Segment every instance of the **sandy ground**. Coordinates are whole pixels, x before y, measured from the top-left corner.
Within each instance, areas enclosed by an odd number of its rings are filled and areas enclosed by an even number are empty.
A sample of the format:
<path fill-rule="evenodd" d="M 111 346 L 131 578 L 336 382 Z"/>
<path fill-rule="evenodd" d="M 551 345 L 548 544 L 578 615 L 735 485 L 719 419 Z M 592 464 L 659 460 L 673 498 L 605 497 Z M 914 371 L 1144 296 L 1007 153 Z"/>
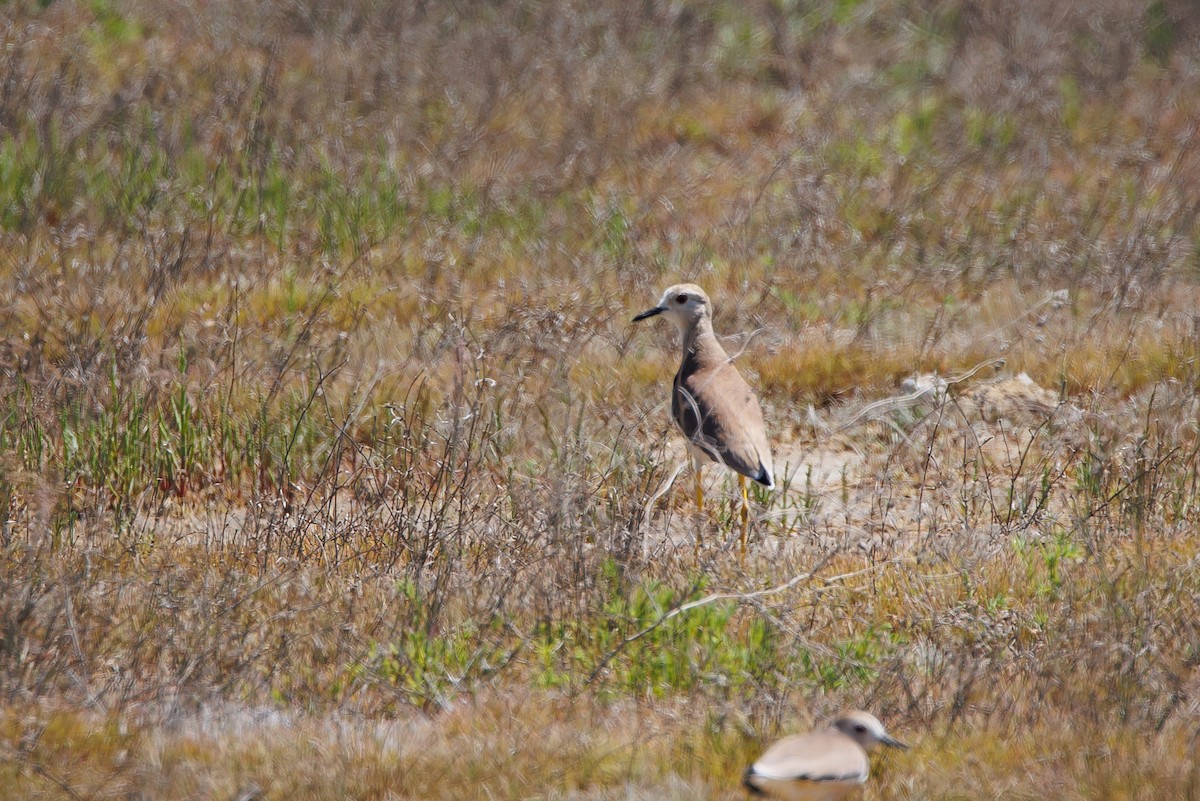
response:
<path fill-rule="evenodd" d="M 1071 453 L 1085 440 L 1084 413 L 1022 375 L 1000 376 L 965 387 L 949 386 L 936 376 L 912 376 L 886 398 L 841 407 L 819 415 L 811 409 L 801 411 L 775 440 L 776 491 L 751 493 L 750 551 L 770 557 L 798 548 L 874 549 L 888 552 L 923 547 L 946 532 L 988 531 L 988 521 L 1012 520 L 1012 505 L 1034 492 L 1048 477 L 1062 481 Z M 248 545 L 283 521 L 292 530 L 385 526 L 392 511 L 384 500 L 343 492 L 318 504 L 306 502 L 302 487 L 289 507 L 272 498 L 259 504 L 190 514 L 169 507 L 137 515 L 127 532 L 133 542 L 156 540 L 207 548 Z M 693 504 L 691 465 L 682 438 L 672 436 L 664 457 L 672 472 L 646 501 L 642 530 L 644 556 L 650 560 L 694 553 L 698 536 L 705 549 L 735 549 L 738 541 L 738 490 L 733 474 L 713 464 L 704 468 L 705 511 L 699 515 Z"/>

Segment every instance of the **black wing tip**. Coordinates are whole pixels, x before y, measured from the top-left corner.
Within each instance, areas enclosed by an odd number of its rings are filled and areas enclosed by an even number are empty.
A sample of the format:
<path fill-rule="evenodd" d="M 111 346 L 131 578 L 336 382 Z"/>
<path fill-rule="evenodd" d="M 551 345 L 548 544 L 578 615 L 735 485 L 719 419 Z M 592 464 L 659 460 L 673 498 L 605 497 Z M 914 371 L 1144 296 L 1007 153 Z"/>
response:
<path fill-rule="evenodd" d="M 762 790 L 753 784 L 751 780 L 755 775 L 753 765 L 744 772 L 742 785 L 753 795 L 760 796 L 764 796 L 765 794 Z"/>
<path fill-rule="evenodd" d="M 756 482 L 762 485 L 769 490 L 775 490 L 775 485 L 771 471 L 764 466 L 760 466 L 758 474 L 752 477 Z"/>
<path fill-rule="evenodd" d="M 719 464 L 725 464 L 738 473 L 761 485 L 768 490 L 774 490 L 776 487 L 771 471 L 760 464 L 757 471 L 753 472 L 748 468 L 744 468 L 740 465 L 729 465 L 719 453 L 717 456 L 713 457 L 713 461 Z"/>

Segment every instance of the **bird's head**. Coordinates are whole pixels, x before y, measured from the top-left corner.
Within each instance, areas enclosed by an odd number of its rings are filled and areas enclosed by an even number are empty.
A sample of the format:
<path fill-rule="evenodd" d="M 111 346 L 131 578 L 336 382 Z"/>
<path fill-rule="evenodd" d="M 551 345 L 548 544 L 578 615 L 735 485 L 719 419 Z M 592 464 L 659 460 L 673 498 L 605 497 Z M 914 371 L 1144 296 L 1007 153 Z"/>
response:
<path fill-rule="evenodd" d="M 679 284 L 670 287 L 665 291 L 657 305 L 635 316 L 632 321 L 636 322 L 660 314 L 664 314 L 671 318 L 682 331 L 687 331 L 693 327 L 702 319 L 711 314 L 711 303 L 705 292 L 696 284 Z"/>
<path fill-rule="evenodd" d="M 834 722 L 834 726 L 843 733 L 855 740 L 865 750 L 869 751 L 879 744 L 906 750 L 908 746 L 892 737 L 888 734 L 879 720 L 869 713 L 861 711 L 853 711 L 845 714 Z"/>

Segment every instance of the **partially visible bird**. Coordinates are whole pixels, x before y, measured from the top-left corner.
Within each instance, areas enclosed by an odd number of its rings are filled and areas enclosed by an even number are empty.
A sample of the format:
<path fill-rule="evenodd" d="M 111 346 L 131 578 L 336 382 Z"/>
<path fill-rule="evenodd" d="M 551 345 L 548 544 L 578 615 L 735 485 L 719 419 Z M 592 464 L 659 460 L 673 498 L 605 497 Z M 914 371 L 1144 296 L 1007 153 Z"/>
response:
<path fill-rule="evenodd" d="M 742 496 L 741 517 L 741 547 L 744 555 L 747 546 L 748 512 L 747 477 L 770 489 L 774 489 L 771 452 L 758 399 L 734 366 L 713 332 L 711 301 L 701 288 L 693 284 L 679 284 L 668 288 L 657 305 L 635 316 L 635 322 L 660 314 L 668 316 L 679 328 L 682 338 L 682 361 L 674 380 L 672 396 L 672 415 L 688 441 L 692 458 L 696 504 L 703 511 L 701 464 L 710 461 L 720 463 L 737 473 Z"/>
<path fill-rule="evenodd" d="M 744 786 L 754 794 L 774 796 L 785 801 L 838 801 L 864 784 L 869 776 L 868 751 L 881 744 L 906 750 L 908 746 L 891 737 L 877 718 L 864 711 L 851 711 L 839 718 L 827 729 L 786 737 L 773 744 L 744 774 Z"/>

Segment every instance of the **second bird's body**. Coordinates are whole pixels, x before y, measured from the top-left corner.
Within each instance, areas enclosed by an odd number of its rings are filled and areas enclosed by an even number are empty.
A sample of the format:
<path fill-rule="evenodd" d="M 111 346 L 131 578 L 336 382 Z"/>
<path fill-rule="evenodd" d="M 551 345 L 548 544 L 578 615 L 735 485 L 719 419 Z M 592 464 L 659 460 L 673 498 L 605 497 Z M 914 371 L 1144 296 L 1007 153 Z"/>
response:
<path fill-rule="evenodd" d="M 745 772 L 744 785 L 753 793 L 773 796 L 784 801 L 839 801 L 865 783 L 869 775 L 868 751 L 880 744 L 902 749 L 908 747 L 891 737 L 874 716 L 862 711 L 852 711 L 839 718 L 830 728 L 783 738 L 775 743 Z"/>

